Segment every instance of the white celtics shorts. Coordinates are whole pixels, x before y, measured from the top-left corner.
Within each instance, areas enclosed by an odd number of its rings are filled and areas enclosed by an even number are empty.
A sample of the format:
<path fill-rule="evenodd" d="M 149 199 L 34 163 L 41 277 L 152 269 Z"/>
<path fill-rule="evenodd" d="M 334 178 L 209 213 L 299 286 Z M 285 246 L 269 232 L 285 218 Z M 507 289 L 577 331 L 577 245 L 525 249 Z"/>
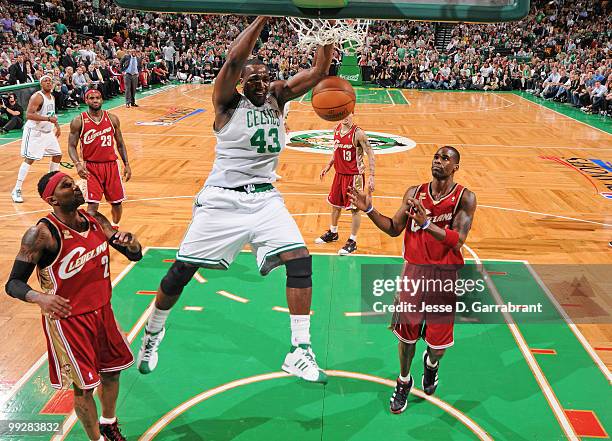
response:
<path fill-rule="evenodd" d="M 256 257 L 260 273 L 264 275 L 281 264 L 278 254 L 306 246 L 297 225 L 285 206 L 281 194 L 276 189 L 255 193 L 246 193 L 215 187 L 203 187 L 201 192 L 196 196 L 192 221 L 184 237 L 177 254 L 177 260 L 208 268 L 227 269 L 245 245 L 249 244 Z"/>
<path fill-rule="evenodd" d="M 33 128 L 24 128 L 21 146 L 21 156 L 28 159 L 35 160 L 39 160 L 46 156 L 58 156 L 62 154 L 58 140 L 53 131 L 51 132 L 42 132 Z"/>

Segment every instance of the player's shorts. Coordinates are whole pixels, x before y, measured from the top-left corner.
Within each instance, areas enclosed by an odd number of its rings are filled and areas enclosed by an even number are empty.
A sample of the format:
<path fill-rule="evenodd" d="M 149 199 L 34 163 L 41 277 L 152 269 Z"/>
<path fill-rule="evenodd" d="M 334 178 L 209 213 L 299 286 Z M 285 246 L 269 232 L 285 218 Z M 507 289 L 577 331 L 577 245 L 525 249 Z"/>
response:
<path fill-rule="evenodd" d="M 281 264 L 279 256 L 283 252 L 306 247 L 304 241 L 296 223 L 286 208 L 281 194 L 275 189 L 260 192 L 248 193 L 216 187 L 206 186 L 196 195 L 192 221 L 184 237 L 177 254 L 177 260 L 197 265 L 201 267 L 219 269 L 227 269 L 245 245 L 249 244 L 256 257 L 260 273 L 265 275 Z"/>
<path fill-rule="evenodd" d="M 121 177 L 118 161 L 110 161 L 108 162 L 86 162 L 86 168 L 90 174 L 87 180 L 87 193 L 85 198 L 87 203 L 100 203 L 103 194 L 107 202 L 112 203 L 118 203 L 126 199 L 125 191 Z"/>
<path fill-rule="evenodd" d="M 348 189 L 350 186 L 363 191 L 364 185 L 364 174 L 356 175 L 350 175 L 335 173 L 334 179 L 328 197 L 328 202 L 335 207 L 345 209 L 356 209 L 351 203 L 348 197 Z"/>
<path fill-rule="evenodd" d="M 127 342 L 116 323 L 110 302 L 108 304 L 94 311 L 83 314 L 62 319 L 53 319 L 43 316 L 42 321 L 47 344 L 51 385 L 57 389 L 68 389 L 72 384 L 81 389 L 92 389 L 100 384 L 100 373 L 120 371 L 126 369 L 133 364 L 134 359 Z"/>
<path fill-rule="evenodd" d="M 455 343 L 453 337 L 456 297 L 453 289 L 445 289 L 450 286 L 454 287 L 457 279 L 457 269 L 432 265 L 414 265 L 405 263 L 402 279 L 406 278 L 416 281 L 422 281 L 417 289 L 400 290 L 397 295 L 395 304 L 402 306 L 403 310 L 394 314 L 391 328 L 400 341 L 407 343 L 414 344 L 421 336 L 432 349 L 442 349 L 450 347 Z"/>
<path fill-rule="evenodd" d="M 31 160 L 39 160 L 44 157 L 53 156 L 60 156 L 62 153 L 58 140 L 53 131 L 51 132 L 43 132 L 34 128 L 26 127 L 25 126 L 21 143 L 21 156 Z"/>

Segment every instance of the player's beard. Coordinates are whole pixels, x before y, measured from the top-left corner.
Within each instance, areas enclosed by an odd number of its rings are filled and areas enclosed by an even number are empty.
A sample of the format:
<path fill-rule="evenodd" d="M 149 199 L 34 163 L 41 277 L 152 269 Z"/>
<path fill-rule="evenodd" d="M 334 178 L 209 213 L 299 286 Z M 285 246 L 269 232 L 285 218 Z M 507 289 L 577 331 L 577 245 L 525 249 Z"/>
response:
<path fill-rule="evenodd" d="M 82 193 L 75 193 L 75 194 L 72 200 L 64 206 L 65 209 L 69 211 L 76 211 L 79 207 L 85 203 L 84 197 Z"/>

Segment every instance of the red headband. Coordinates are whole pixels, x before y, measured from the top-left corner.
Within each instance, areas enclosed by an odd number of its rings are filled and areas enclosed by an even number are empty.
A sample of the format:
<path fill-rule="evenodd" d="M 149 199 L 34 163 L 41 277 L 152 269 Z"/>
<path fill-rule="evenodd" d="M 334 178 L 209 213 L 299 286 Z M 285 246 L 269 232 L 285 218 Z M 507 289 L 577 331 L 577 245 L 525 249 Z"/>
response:
<path fill-rule="evenodd" d="M 99 94 L 101 97 L 101 92 L 99 90 L 95 89 L 88 89 L 83 97 L 88 98 L 88 96 L 94 93 Z"/>
<path fill-rule="evenodd" d="M 46 186 L 42 195 L 42 199 L 46 201 L 49 197 L 53 196 L 54 191 L 59 183 L 64 177 L 68 177 L 68 175 L 62 172 L 58 172 L 52 176 L 49 180 Z"/>

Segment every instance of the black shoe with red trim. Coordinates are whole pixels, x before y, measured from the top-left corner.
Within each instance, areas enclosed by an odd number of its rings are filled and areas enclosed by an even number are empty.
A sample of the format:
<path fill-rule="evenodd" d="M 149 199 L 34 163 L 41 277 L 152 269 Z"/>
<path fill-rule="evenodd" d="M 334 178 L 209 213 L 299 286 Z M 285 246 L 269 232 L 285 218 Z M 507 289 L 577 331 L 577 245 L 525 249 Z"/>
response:
<path fill-rule="evenodd" d="M 117 419 L 114 423 L 110 424 L 99 424 L 100 431 L 106 441 L 126 441 L 126 439 L 121 433 L 119 427 Z"/>

